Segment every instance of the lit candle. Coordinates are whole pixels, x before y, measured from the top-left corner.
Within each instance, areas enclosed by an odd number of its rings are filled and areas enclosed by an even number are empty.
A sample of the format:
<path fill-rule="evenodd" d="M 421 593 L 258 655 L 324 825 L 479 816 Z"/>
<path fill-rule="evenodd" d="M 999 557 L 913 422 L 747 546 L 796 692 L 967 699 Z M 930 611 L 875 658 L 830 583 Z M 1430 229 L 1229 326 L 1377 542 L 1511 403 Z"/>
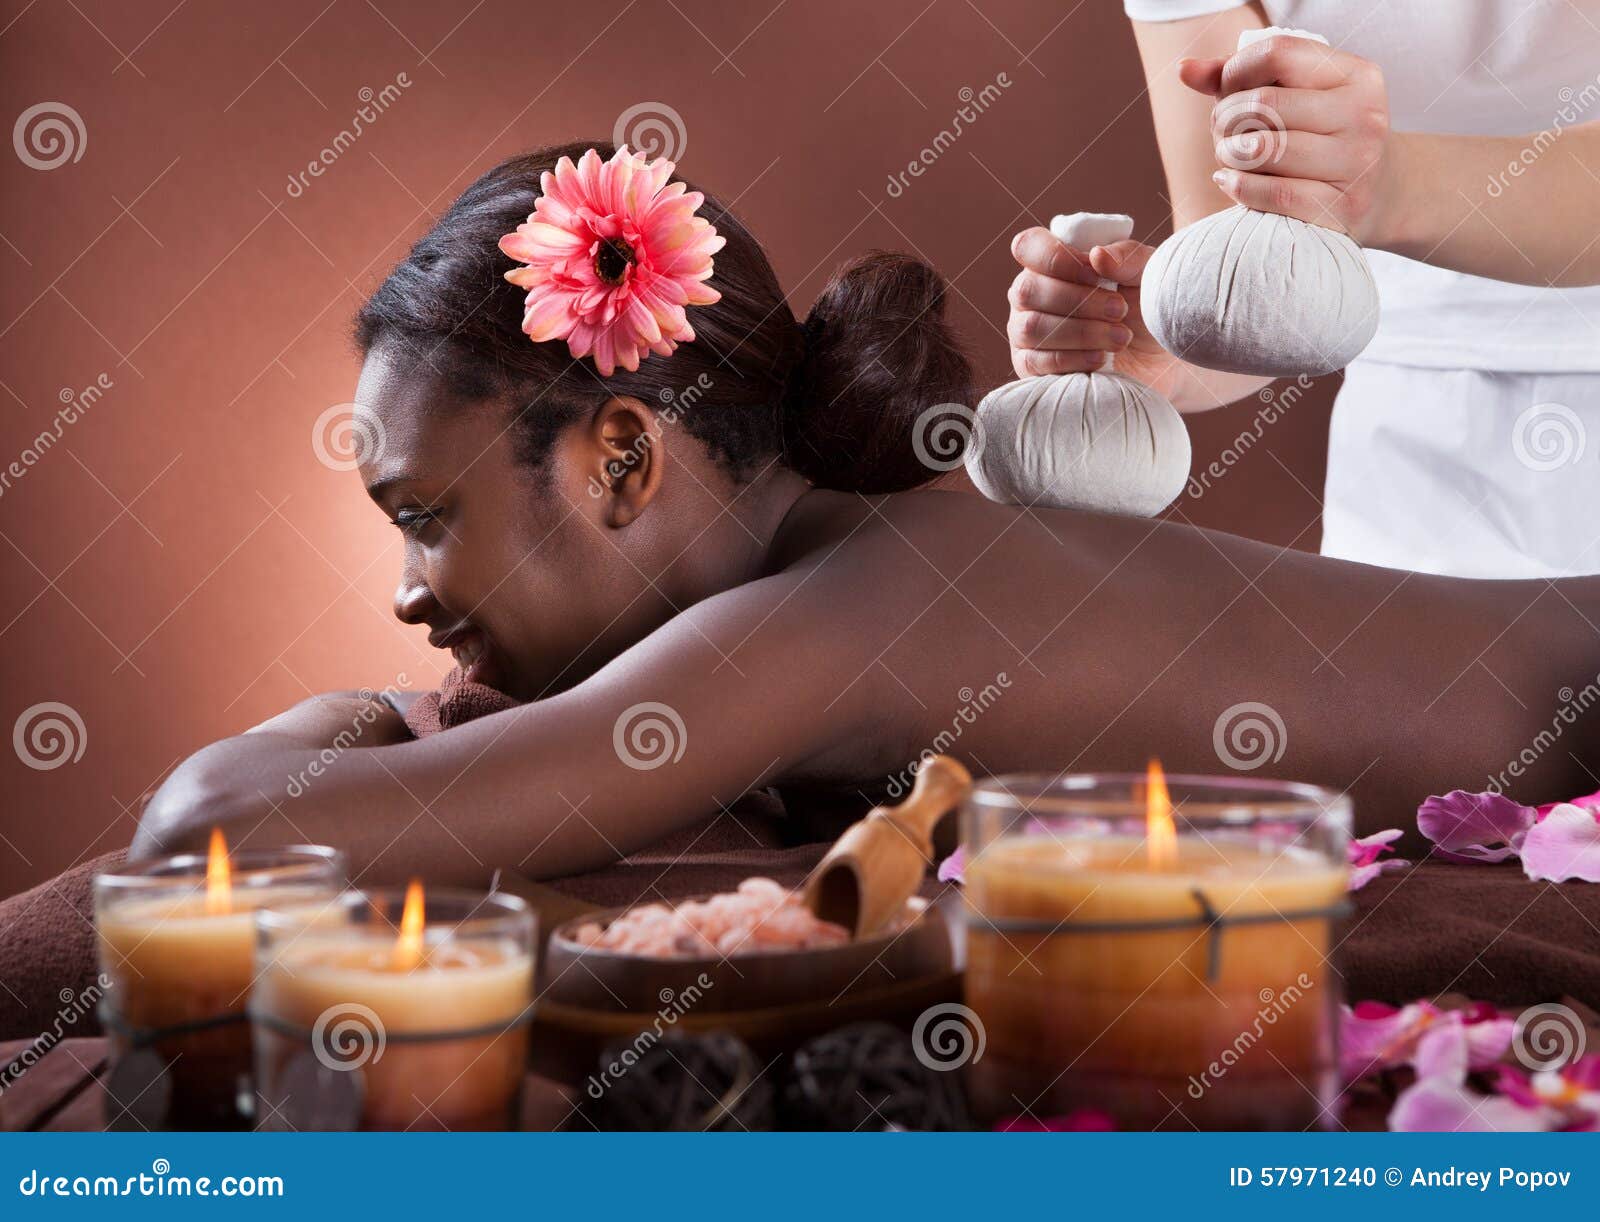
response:
<path fill-rule="evenodd" d="M 1336 981 L 1328 964 L 1333 914 L 1346 895 L 1343 841 L 1348 833 L 1348 800 L 1314 787 L 1176 777 L 1183 827 L 1176 824 L 1166 779 L 1154 764 L 1147 778 L 1000 779 L 983 784 L 968 807 L 966 897 L 972 911 L 965 982 L 967 998 L 985 1029 L 986 1055 L 969 1069 L 978 1110 L 988 1116 L 1030 1113 L 1041 1118 L 1087 1108 L 1108 1113 L 1123 1127 L 1300 1128 L 1317 1121 L 1333 1094 Z M 1142 830 L 1128 807 L 1142 807 Z"/>
<path fill-rule="evenodd" d="M 527 1026 L 532 1004 L 534 919 L 526 904 L 511 895 L 424 891 L 415 880 L 405 892 L 350 893 L 331 913 L 280 910 L 260 913 L 259 979 L 252 999 L 264 1124 L 270 1127 L 479 1130 L 514 1125 L 527 1058 Z"/>
<path fill-rule="evenodd" d="M 265 904 L 325 901 L 339 893 L 344 875 L 343 859 L 332 849 L 301 845 L 279 850 L 247 850 L 230 855 L 220 829 L 213 831 L 207 856 L 179 855 L 95 878 L 95 906 L 101 970 L 111 981 L 104 1008 L 114 1065 L 108 1104 L 113 1122 L 125 1106 L 136 1107 L 141 1118 L 158 1114 L 160 1101 L 170 1097 L 163 1120 L 169 1128 L 234 1127 L 249 1121 L 251 1048 L 245 1009 L 254 974 L 254 912 Z M 129 1099 L 119 1095 L 117 1068 L 136 1053 L 152 1060 L 140 1074 L 131 1064 Z M 150 1085 L 155 1076 L 165 1077 L 166 1085 Z"/>

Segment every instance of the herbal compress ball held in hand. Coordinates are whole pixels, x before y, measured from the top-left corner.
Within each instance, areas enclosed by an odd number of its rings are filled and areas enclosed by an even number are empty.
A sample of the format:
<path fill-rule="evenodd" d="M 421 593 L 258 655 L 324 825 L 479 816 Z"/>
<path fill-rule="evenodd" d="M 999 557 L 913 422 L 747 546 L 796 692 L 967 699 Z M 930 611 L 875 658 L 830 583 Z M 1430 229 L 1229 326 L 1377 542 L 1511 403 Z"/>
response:
<path fill-rule="evenodd" d="M 1376 283 L 1359 245 L 1344 233 L 1289 217 L 1235 206 L 1184 227 L 1162 243 L 1145 268 L 1141 283 L 1141 312 L 1147 327 L 1160 346 L 1181 360 L 1212 369 L 1262 376 L 1319 375 L 1343 368 L 1365 348 L 1376 332 L 1380 310 Z M 1277 27 L 1241 33 L 1238 50 L 1265 37 L 1289 35 L 1327 42 L 1318 35 Z M 1241 130 L 1281 130 L 1282 122 L 1272 115 L 1240 114 Z M 1272 155 L 1270 141 L 1263 145 L 1264 161 L 1239 167 L 1251 171 Z"/>
<path fill-rule="evenodd" d="M 1139 517 L 1156 515 L 1182 491 L 1189 475 L 1190 445 L 1186 427 L 1173 405 L 1145 384 L 1112 371 L 1109 355 L 1102 371 L 1027 378 L 998 387 L 979 404 L 979 440 L 969 449 L 965 466 L 976 487 L 991 501 L 1108 511 Z M 1132 236 L 1133 219 L 1125 215 L 1080 213 L 1054 218 L 1050 231 L 1065 244 L 1085 251 Z M 1116 282 L 1102 278 L 1100 287 L 1115 290 Z"/>

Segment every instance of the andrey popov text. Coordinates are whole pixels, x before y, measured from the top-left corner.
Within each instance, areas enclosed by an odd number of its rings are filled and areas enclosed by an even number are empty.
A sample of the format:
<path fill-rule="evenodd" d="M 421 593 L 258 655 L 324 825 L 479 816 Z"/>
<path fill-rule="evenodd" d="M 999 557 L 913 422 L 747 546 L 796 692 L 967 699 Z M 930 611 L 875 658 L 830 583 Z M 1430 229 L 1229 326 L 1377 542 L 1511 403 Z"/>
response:
<path fill-rule="evenodd" d="M 1485 1192 L 1492 1188 L 1533 1192 L 1545 1189 L 1571 1187 L 1573 1173 L 1568 1170 L 1527 1170 L 1510 1167 L 1471 1169 L 1453 1166 L 1439 1169 L 1415 1167 L 1408 1172 L 1392 1166 L 1380 1171 L 1374 1167 L 1279 1166 L 1253 1168 L 1236 1166 L 1229 1168 L 1229 1187 L 1287 1188 L 1304 1187 L 1373 1188 L 1381 1185 L 1388 1188 L 1463 1189 Z"/>

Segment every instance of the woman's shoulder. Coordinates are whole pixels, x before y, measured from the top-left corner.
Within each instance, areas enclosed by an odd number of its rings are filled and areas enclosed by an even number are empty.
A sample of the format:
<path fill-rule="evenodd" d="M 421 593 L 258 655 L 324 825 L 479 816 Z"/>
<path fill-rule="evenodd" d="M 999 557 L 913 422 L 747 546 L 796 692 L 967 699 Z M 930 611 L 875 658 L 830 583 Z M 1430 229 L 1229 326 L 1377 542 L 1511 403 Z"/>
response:
<path fill-rule="evenodd" d="M 924 489 L 874 496 L 812 491 L 792 510 L 770 553 L 772 573 L 831 569 L 858 576 L 864 571 L 877 574 L 938 570 L 951 580 L 980 558 L 1003 559 L 1020 564 L 1048 555 L 1058 559 L 1107 533 L 1117 533 L 1120 522 L 1104 525 L 1107 516 L 1045 506 L 1023 506 L 993 503 L 975 492 L 956 489 Z"/>

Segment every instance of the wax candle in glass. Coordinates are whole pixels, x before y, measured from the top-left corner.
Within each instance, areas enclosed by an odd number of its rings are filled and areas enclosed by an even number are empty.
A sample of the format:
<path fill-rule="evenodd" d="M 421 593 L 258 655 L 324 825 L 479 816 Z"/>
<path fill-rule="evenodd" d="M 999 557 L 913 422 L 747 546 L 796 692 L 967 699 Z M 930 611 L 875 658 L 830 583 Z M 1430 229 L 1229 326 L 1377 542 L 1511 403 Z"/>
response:
<path fill-rule="evenodd" d="M 257 1079 L 263 1127 L 457 1131 L 514 1128 L 520 1106 L 532 1006 L 535 918 L 526 903 L 510 895 L 421 888 L 415 881 L 405 890 L 350 891 L 331 911 L 314 906 L 263 911 L 258 916 L 258 982 L 251 1004 L 257 1051 Z"/>
<path fill-rule="evenodd" d="M 250 1030 L 245 1010 L 254 975 L 254 911 L 266 903 L 325 903 L 343 889 L 345 869 L 341 854 L 319 845 L 229 852 L 220 832 L 213 832 L 209 853 L 170 856 L 95 877 L 95 914 L 101 970 L 110 982 L 101 1010 L 109 1039 L 108 1122 L 187 1129 L 249 1126 L 252 1106 Z"/>
<path fill-rule="evenodd" d="M 1319 787 L 1240 778 L 1162 777 L 1156 765 L 1146 774 L 997 777 L 976 785 L 962 814 L 969 944 L 964 991 L 987 1037 L 984 1055 L 966 1069 L 976 1112 L 986 1120 L 1017 1114 L 1048 1118 L 1083 1111 L 1105 1113 L 1123 1128 L 1298 1129 L 1331 1122 L 1327 1110 L 1336 1098 L 1337 977 L 1329 964 L 1333 925 L 1346 900 L 1350 803 L 1346 796 Z"/>

